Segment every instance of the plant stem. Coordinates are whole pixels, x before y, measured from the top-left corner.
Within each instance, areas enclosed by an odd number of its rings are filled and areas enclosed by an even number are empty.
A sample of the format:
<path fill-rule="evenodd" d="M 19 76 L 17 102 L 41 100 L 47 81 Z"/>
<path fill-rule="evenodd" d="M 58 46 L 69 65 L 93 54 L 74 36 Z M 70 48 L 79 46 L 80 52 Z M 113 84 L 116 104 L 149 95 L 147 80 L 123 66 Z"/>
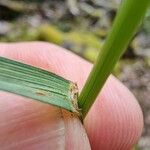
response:
<path fill-rule="evenodd" d="M 150 0 L 124 0 L 121 5 L 119 9 L 113 25 L 112 29 L 105 42 L 102 49 L 101 49 L 93 68 L 82 90 L 78 100 L 79 108 L 83 109 L 82 110 L 83 118 L 85 117 L 95 100 L 99 92 L 102 88 L 106 80 L 112 71 L 116 63 L 128 45 L 135 32 L 139 26 L 140 23 L 143 18 L 150 3 Z"/>

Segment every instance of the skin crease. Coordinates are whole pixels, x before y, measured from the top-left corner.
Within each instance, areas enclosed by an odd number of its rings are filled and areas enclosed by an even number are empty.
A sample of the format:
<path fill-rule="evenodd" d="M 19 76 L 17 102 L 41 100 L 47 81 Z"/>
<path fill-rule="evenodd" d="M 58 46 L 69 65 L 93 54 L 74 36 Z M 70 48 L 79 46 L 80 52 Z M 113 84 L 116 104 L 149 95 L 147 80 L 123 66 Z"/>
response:
<path fill-rule="evenodd" d="M 135 98 L 127 88 L 119 82 L 116 78 L 111 75 L 107 81 L 96 101 L 84 121 L 84 127 L 81 124 L 81 123 L 76 117 L 65 111 L 58 108 L 41 103 L 8 93 L 0 92 L 0 143 L 1 149 L 31 149 L 33 150 L 42 149 L 46 150 L 54 147 L 51 145 L 56 145 L 54 149 L 90 149 L 89 142 L 90 140 L 91 150 L 130 150 L 132 147 L 138 140 L 141 134 L 143 126 L 143 116 L 140 108 Z M 0 43 L 0 56 L 2 56 L 16 60 L 48 70 L 77 83 L 80 91 L 81 90 L 91 69 L 92 65 L 86 61 L 66 50 L 57 46 L 51 44 L 40 42 L 28 42 L 24 43 L 16 43 L 12 44 Z M 86 129 L 87 135 L 86 134 L 84 128 Z"/>

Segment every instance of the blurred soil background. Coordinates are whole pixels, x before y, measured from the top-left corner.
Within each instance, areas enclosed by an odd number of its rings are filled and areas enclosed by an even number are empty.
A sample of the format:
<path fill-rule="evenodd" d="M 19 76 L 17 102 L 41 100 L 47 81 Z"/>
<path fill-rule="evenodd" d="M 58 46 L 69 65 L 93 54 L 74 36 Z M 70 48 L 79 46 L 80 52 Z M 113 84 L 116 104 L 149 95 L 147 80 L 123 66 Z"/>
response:
<path fill-rule="evenodd" d="M 38 40 L 43 41 L 47 41 L 62 46 L 88 60 L 89 61 L 94 62 L 96 58 L 98 51 L 100 51 L 103 44 L 108 33 L 111 28 L 113 20 L 116 14 L 117 9 L 120 3 L 120 0 L 0 0 L 0 42 L 32 41 Z M 139 30 L 139 31 L 133 39 L 130 45 L 120 61 L 116 66 L 113 72 L 113 74 L 119 78 L 134 94 L 138 100 L 142 108 L 144 115 L 144 119 L 145 125 L 142 136 L 137 145 L 135 149 L 138 150 L 150 150 L 150 9 L 146 15 L 143 23 Z"/>

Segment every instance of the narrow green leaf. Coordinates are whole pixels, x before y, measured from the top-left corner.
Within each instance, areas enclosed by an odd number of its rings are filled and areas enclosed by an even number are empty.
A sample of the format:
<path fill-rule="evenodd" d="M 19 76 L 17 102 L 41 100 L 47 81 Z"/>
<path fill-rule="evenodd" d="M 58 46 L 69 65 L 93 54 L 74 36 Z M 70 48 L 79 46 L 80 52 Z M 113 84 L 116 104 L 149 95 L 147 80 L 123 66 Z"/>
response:
<path fill-rule="evenodd" d="M 120 8 L 115 19 L 112 29 L 105 42 L 103 47 L 100 52 L 88 79 L 85 85 L 80 94 L 78 104 L 79 102 L 79 107 L 82 109 L 83 117 L 84 118 L 88 112 L 95 100 L 99 92 L 102 88 L 106 80 L 112 71 L 116 63 L 126 48 L 142 20 L 144 16 L 146 11 L 150 4 L 150 0 L 123 0 Z"/>
<path fill-rule="evenodd" d="M 28 65 L 18 62 L 2 57 L 0 57 L 0 90 L 6 91 L 20 95 L 37 100 L 41 101 L 42 102 L 50 104 L 64 108 L 72 112 L 74 112 L 78 113 L 77 102 L 77 93 L 78 95 L 77 85 L 61 77 L 47 71 Z"/>

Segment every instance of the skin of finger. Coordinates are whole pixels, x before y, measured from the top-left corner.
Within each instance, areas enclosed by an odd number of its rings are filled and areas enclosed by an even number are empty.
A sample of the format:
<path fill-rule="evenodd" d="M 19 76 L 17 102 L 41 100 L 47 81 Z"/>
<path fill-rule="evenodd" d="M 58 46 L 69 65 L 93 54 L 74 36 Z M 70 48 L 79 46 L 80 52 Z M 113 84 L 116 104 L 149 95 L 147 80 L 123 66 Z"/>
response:
<path fill-rule="evenodd" d="M 54 107 L 43 104 L 18 96 L 9 93 L 0 92 L 0 142 L 0 146 L 2 150 L 17 150 L 21 149 L 25 150 L 29 149 L 30 150 L 47 149 L 45 150 L 52 149 L 60 149 L 64 147 L 65 146 L 64 137 L 65 128 L 64 127 L 63 119 L 61 116 L 61 111 L 58 109 Z"/>
<path fill-rule="evenodd" d="M 131 149 L 132 145 L 136 143 L 140 136 L 142 131 L 143 123 L 143 118 L 141 110 L 136 100 L 133 95 L 129 92 L 127 88 L 122 85 L 118 80 L 112 76 L 110 76 L 105 85 L 101 93 L 85 120 L 85 127 L 90 140 L 91 145 L 92 149 L 126 150 Z M 1 46 L 0 55 L 8 57 L 14 59 L 22 61 L 48 70 L 60 75 L 77 83 L 80 89 L 81 89 L 91 69 L 91 64 L 57 46 L 45 43 L 39 43 L 35 42 L 31 43 L 9 44 L 11 45 L 3 44 Z"/>
<path fill-rule="evenodd" d="M 47 150 L 51 149 L 58 150 L 66 149 L 65 150 L 75 149 L 84 150 L 89 150 L 90 148 L 89 142 L 84 129 L 81 123 L 77 117 L 72 115 L 66 111 L 50 105 L 37 102 L 32 100 L 26 99 L 23 97 L 4 92 L 0 92 L 0 149 L 3 150 L 40 150 L 42 149 Z"/>
<path fill-rule="evenodd" d="M 61 150 L 63 149 L 68 150 L 72 149 L 73 150 L 79 149 L 80 150 L 91 150 L 88 138 L 84 128 L 78 117 L 65 110 L 46 104 L 41 103 L 36 101 L 12 94 L 4 92 L 0 92 L 0 146 L 2 150 L 21 150 L 19 149 L 26 150 L 35 150 L 42 149 L 46 150 L 53 149 Z M 31 52 L 23 53 L 19 54 L 22 50 L 19 45 L 15 47 L 11 46 L 7 48 L 3 44 L 2 47 L 0 45 L 0 56 L 4 56 L 13 59 L 36 66 L 38 66 L 38 62 L 36 61 L 41 54 L 37 55 L 36 59 L 32 58 L 33 53 Z M 43 64 L 41 67 L 46 69 L 47 65 Z M 25 58 L 26 53 L 30 55 L 28 55 L 29 59 Z M 34 53 L 36 56 L 36 51 Z M 27 44 L 29 47 L 31 46 Z M 41 61 L 45 62 L 44 60 Z M 32 49 L 29 50 L 32 51 Z"/>

